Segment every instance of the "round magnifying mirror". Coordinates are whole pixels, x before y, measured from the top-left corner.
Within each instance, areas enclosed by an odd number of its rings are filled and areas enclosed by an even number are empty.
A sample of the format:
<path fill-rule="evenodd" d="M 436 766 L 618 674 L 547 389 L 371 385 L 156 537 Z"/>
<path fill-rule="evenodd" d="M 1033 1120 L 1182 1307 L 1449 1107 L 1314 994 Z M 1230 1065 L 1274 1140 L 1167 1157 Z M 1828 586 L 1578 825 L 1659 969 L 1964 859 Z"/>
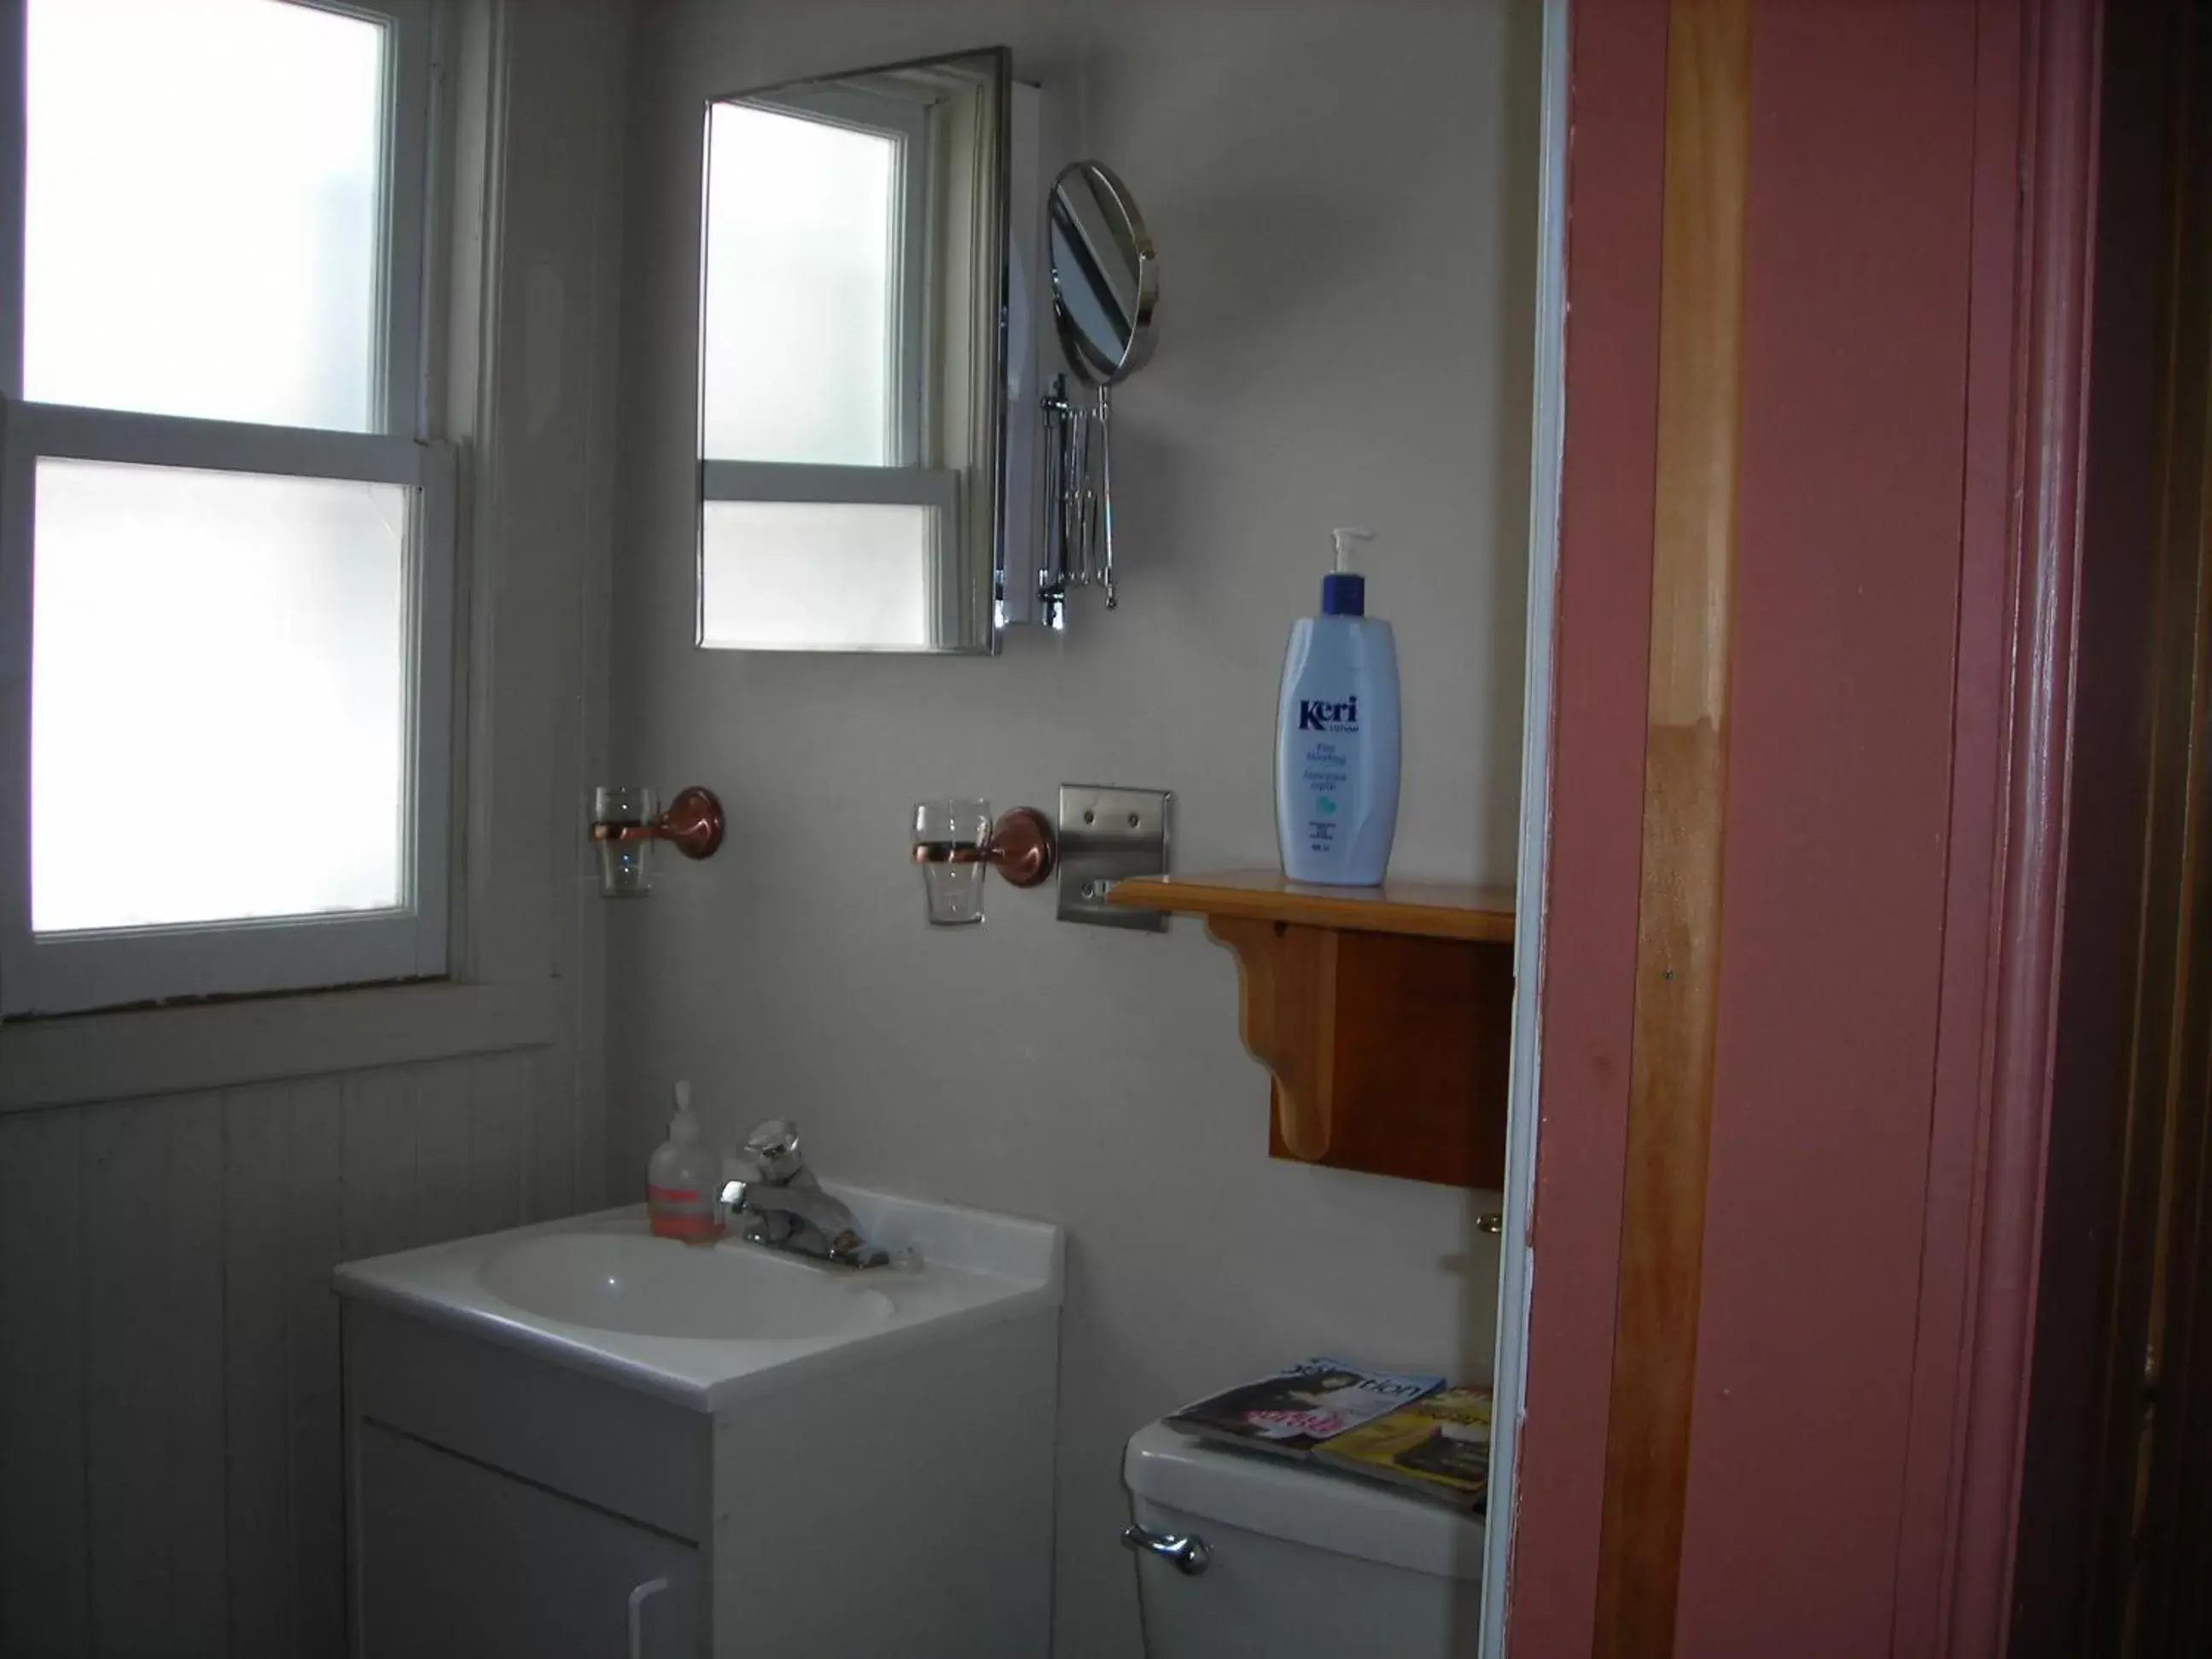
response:
<path fill-rule="evenodd" d="M 1077 374 L 1094 386 L 1112 386 L 1144 365 L 1152 353 L 1158 283 L 1156 251 L 1134 202 L 1124 183 L 1103 163 L 1086 161 L 1070 164 L 1056 178 L 1048 204 L 1049 258 L 1056 325 L 1066 354 Z"/>

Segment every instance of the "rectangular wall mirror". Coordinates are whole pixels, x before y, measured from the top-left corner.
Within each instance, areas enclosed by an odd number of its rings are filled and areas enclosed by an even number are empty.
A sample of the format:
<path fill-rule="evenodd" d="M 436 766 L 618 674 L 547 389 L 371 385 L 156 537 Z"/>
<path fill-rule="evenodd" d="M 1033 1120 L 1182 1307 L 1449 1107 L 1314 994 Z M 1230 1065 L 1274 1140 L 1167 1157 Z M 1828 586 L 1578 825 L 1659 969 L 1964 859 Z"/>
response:
<path fill-rule="evenodd" d="M 1001 48 L 734 94 L 709 101 L 705 119 L 699 423 L 698 642 L 708 648 L 985 653 L 994 648 L 993 586 L 1004 562 L 1010 61 Z"/>

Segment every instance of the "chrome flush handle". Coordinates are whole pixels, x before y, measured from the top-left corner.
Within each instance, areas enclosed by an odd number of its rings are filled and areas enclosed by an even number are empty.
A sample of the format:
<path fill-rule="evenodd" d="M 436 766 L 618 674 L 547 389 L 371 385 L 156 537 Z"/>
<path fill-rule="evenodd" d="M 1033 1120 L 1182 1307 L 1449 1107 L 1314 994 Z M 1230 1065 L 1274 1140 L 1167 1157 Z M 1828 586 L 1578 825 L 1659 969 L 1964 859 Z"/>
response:
<path fill-rule="evenodd" d="M 1212 1561 L 1211 1548 L 1196 1534 L 1185 1535 L 1165 1533 L 1133 1524 L 1125 1528 L 1120 1537 L 1124 1547 L 1136 1553 L 1150 1553 L 1164 1559 L 1183 1575 L 1194 1577 L 1206 1572 Z"/>

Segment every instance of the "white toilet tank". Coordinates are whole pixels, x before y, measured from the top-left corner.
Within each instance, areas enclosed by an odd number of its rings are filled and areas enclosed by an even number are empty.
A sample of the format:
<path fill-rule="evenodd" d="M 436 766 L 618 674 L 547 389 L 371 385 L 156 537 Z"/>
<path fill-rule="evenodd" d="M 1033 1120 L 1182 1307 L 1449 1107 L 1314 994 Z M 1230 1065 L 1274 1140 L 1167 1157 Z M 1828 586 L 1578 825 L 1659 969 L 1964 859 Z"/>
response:
<path fill-rule="evenodd" d="M 1481 1520 L 1410 1495 L 1285 1462 L 1209 1447 L 1155 1421 L 1127 1442 L 1123 1472 L 1135 1526 L 1156 1534 L 1202 1540 L 1205 1570 L 1193 1575 L 1151 1549 L 1136 1552 L 1147 1659 L 1443 1659 L 1474 1651 L 1479 1638 L 1484 1534 Z"/>

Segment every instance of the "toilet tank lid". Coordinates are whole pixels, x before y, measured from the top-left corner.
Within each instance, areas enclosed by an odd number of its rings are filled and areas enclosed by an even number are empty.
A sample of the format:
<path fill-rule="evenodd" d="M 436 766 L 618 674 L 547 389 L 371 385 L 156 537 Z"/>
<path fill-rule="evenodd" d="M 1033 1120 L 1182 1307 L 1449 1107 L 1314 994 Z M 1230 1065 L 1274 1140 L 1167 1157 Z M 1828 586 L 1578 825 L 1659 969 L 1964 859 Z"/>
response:
<path fill-rule="evenodd" d="M 1484 1529 L 1480 1518 L 1360 1480 L 1291 1462 L 1212 1447 L 1157 1421 L 1137 1431 L 1126 1445 L 1124 1482 L 1132 1494 L 1194 1517 L 1352 1557 L 1443 1577 L 1479 1581 L 1483 1571 Z"/>

